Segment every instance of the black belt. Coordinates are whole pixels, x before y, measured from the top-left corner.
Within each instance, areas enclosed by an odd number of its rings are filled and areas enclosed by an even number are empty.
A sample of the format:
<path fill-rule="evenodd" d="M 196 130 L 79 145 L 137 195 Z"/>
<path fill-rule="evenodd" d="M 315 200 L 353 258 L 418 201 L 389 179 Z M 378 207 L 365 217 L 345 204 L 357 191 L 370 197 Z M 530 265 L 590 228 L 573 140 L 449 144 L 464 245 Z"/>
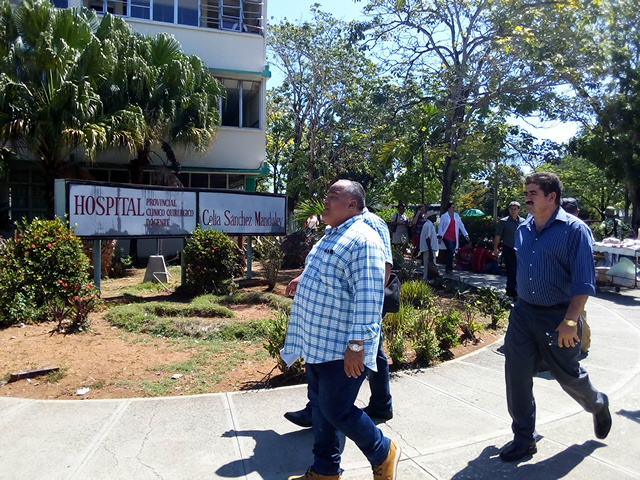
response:
<path fill-rule="evenodd" d="M 569 305 L 569 303 L 564 303 L 546 306 L 547 305 L 537 305 L 531 304 L 523 300 L 522 299 L 523 303 L 524 303 L 531 307 L 536 309 L 549 310 L 567 309 Z"/>

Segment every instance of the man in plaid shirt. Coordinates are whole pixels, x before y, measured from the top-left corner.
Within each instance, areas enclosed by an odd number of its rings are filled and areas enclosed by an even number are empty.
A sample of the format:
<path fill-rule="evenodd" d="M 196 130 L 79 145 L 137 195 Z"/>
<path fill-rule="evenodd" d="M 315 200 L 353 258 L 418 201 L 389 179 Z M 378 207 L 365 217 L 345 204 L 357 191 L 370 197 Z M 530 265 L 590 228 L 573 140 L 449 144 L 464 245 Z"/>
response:
<path fill-rule="evenodd" d="M 324 203 L 323 219 L 329 227 L 324 237 L 313 247 L 306 260 L 306 264 L 295 293 L 288 330 L 282 355 L 290 364 L 298 357 L 303 357 L 306 365 L 309 399 L 311 403 L 314 438 L 314 463 L 303 476 L 290 476 L 288 480 L 317 479 L 339 480 L 341 476 L 338 430 L 354 441 L 373 466 L 374 479 L 395 479 L 400 452 L 399 446 L 384 435 L 364 412 L 355 406 L 356 396 L 366 375 L 365 367 L 376 370 L 376 356 L 380 332 L 385 274 L 385 252 L 379 235 L 362 220 L 361 214 L 365 206 L 364 191 L 359 183 L 341 179 L 331 186 Z"/>

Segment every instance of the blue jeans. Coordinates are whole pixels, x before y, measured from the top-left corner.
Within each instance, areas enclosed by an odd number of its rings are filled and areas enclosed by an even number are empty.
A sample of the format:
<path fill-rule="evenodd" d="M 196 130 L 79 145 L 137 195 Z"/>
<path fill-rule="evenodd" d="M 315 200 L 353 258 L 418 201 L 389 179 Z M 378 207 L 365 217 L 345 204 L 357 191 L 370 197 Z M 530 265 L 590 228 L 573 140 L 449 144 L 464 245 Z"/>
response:
<path fill-rule="evenodd" d="M 377 372 L 369 369 L 366 372 L 371 392 L 368 406 L 375 411 L 384 412 L 392 411 L 392 399 L 390 391 L 390 381 L 389 364 L 383 346 L 384 338 L 381 332 L 376 360 Z"/>
<path fill-rule="evenodd" d="M 453 271 L 453 263 L 455 255 L 456 243 L 455 241 L 448 240 L 443 238 L 443 242 L 446 248 L 447 252 L 447 257 L 445 267 L 445 271 L 449 273 Z"/>
<path fill-rule="evenodd" d="M 390 441 L 363 411 L 355 406 L 355 401 L 361 385 L 365 377 L 365 372 L 357 378 L 348 378 L 344 371 L 344 360 L 314 364 L 306 364 L 308 393 L 312 408 L 314 443 L 313 451 L 314 459 L 313 470 L 322 475 L 337 475 L 340 471 L 340 455 L 338 429 L 355 443 L 372 465 L 381 465 L 389 454 Z"/>

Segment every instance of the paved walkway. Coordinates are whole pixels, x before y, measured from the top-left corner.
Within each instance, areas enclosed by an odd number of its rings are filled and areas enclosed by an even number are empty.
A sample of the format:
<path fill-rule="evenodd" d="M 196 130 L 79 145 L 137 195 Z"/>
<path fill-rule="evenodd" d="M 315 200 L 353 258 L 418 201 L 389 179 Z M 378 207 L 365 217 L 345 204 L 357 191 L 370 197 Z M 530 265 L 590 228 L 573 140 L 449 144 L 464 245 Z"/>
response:
<path fill-rule="evenodd" d="M 603 292 L 588 302 L 588 317 L 594 334 L 590 355 L 583 361 L 596 387 L 609 394 L 614 425 L 606 441 L 595 440 L 591 415 L 586 413 L 545 373 L 534 380 L 538 410 L 539 452 L 530 461 L 507 465 L 496 458 L 500 448 L 511 439 L 510 422 L 506 408 L 503 373 L 504 357 L 496 352 L 501 342 L 488 346 L 468 356 L 433 368 L 394 375 L 392 382 L 395 417 L 380 427 L 402 445 L 403 453 L 399 467 L 400 480 L 445 479 L 577 479 L 640 479 L 640 291 L 624 289 L 621 293 Z M 305 385 L 271 390 L 156 399 L 49 401 L 0 398 L 0 479 L 36 480 L 161 479 L 200 479 L 283 480 L 292 474 L 304 472 L 311 461 L 312 431 L 299 429 L 284 419 L 283 412 L 301 408 L 307 399 Z M 347 440 L 343 456 L 344 480 L 370 480 L 372 471 L 354 444 Z M 487 275 L 466 274 L 466 281 L 485 285 L 501 280 Z M 369 389 L 364 385 L 359 402 L 364 405 Z"/>

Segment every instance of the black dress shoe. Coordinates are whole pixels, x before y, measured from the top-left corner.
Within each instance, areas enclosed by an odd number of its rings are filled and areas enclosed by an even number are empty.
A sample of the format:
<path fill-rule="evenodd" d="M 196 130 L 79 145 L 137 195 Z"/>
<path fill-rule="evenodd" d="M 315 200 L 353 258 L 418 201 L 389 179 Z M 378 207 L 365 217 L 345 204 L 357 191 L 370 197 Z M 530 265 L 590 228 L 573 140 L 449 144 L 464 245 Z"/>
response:
<path fill-rule="evenodd" d="M 313 426 L 311 413 L 310 409 L 305 408 L 305 409 L 299 411 L 287 412 L 284 415 L 285 418 L 291 422 L 303 428 L 309 428 Z"/>
<path fill-rule="evenodd" d="M 594 430 L 596 438 L 601 439 L 605 439 L 608 435 L 611 429 L 612 423 L 612 419 L 609 408 L 609 403 L 608 398 L 606 394 L 602 393 L 604 400 L 604 404 L 601 410 L 593 415 L 594 421 Z"/>
<path fill-rule="evenodd" d="M 537 453 L 537 448 L 535 443 L 527 445 L 517 444 L 512 441 L 505 446 L 500 453 L 500 459 L 505 462 L 513 462 L 518 461 L 526 457 L 529 457 Z"/>
<path fill-rule="evenodd" d="M 381 410 L 375 409 L 370 406 L 368 406 L 362 409 L 370 418 L 375 419 L 389 420 L 393 418 L 393 412 L 391 409 L 387 410 Z"/>

